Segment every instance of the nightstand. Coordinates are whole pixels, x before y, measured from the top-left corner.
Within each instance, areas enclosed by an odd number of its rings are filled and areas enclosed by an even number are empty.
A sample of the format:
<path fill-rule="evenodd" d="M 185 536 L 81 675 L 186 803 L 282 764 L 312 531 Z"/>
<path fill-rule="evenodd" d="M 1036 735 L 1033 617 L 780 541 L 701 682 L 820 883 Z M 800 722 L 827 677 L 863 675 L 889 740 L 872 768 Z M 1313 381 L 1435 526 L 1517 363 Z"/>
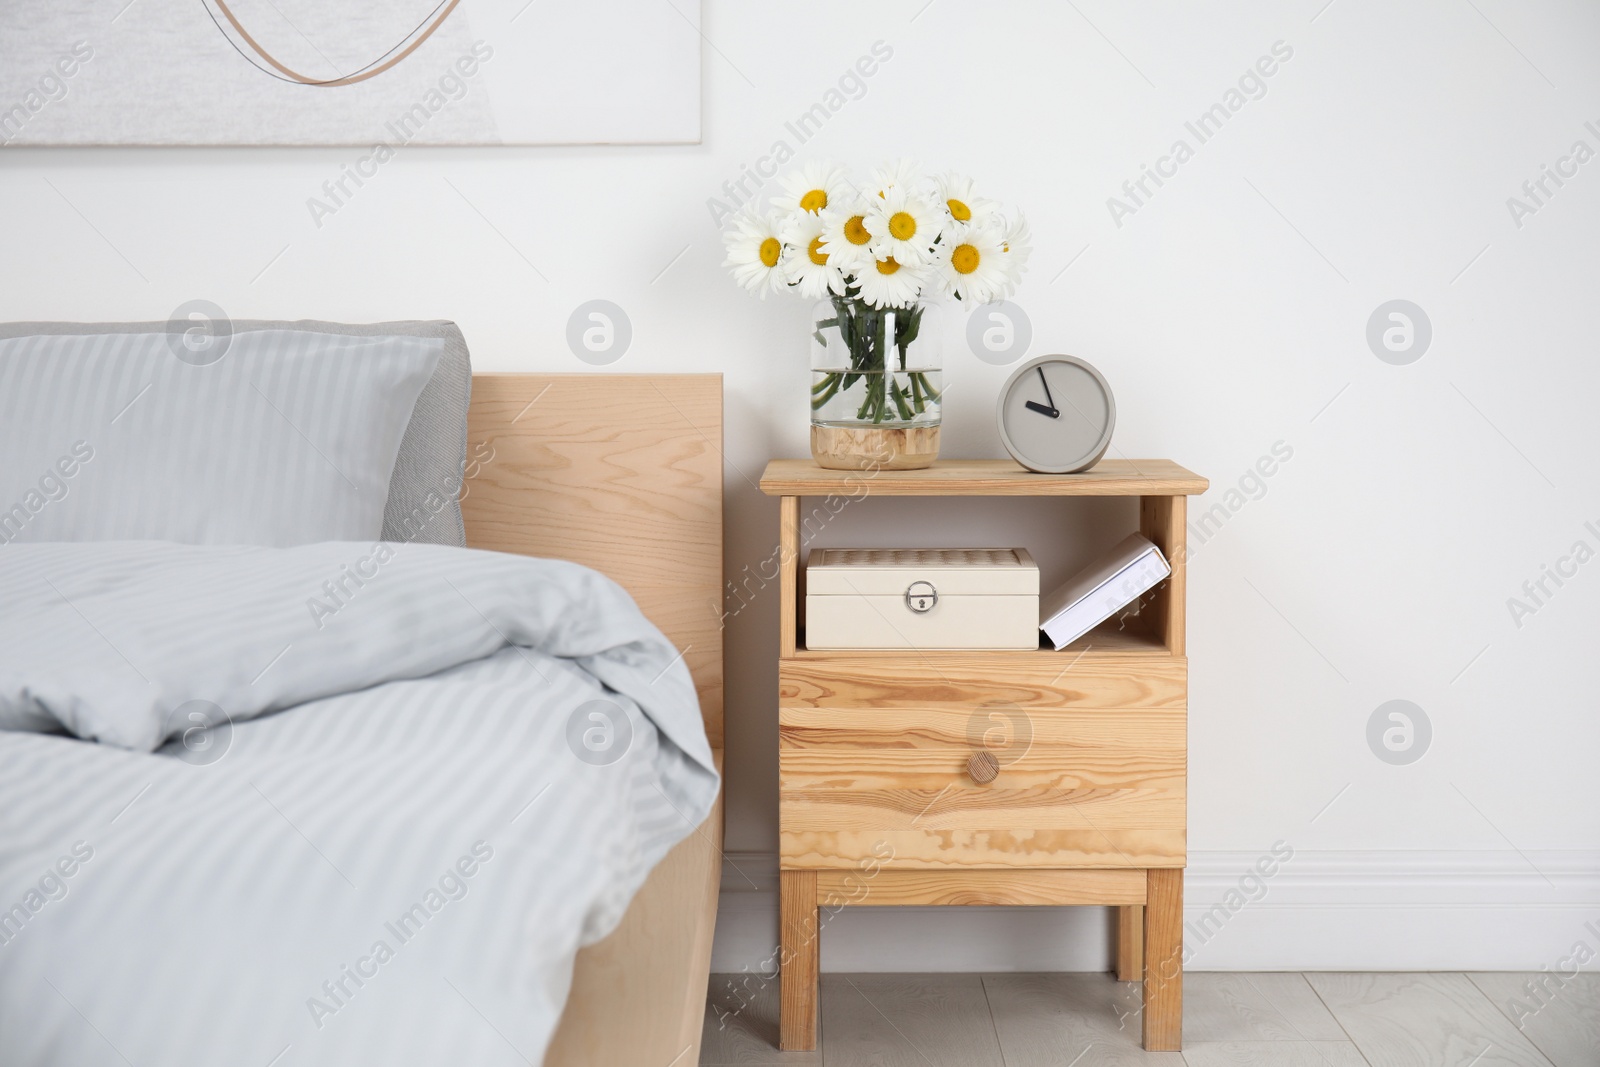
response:
<path fill-rule="evenodd" d="M 1208 481 L 1167 460 L 1106 460 L 1081 475 L 1037 475 L 1007 461 L 942 461 L 923 471 L 826 471 L 806 459 L 769 463 L 760 488 L 781 499 L 780 760 L 781 1048 L 811 1050 L 816 1044 L 820 907 L 914 905 L 1097 905 L 1118 907 L 1117 977 L 1144 982 L 1143 1040 L 1148 1050 L 1176 1050 L 1181 1046 L 1182 879 L 1186 858 L 1186 761 L 1185 548 L 1186 496 L 1205 491 Z M 810 536 L 848 497 L 1138 496 L 1138 528 L 1170 560 L 1172 575 L 1144 598 L 1136 615 L 1113 619 L 1067 648 L 1018 651 L 812 651 L 804 644 L 802 551 Z M 1008 546 L 1047 556 L 1050 545 Z M 998 744 L 999 759 L 971 757 Z"/>

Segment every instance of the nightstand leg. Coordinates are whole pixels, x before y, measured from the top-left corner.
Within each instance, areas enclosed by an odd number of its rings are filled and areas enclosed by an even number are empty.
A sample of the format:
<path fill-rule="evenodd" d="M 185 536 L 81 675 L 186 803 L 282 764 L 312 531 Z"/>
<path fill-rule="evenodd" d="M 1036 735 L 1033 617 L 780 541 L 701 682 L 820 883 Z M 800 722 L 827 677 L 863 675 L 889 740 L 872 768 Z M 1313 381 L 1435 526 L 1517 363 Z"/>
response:
<path fill-rule="evenodd" d="M 1116 959 L 1116 976 L 1118 981 L 1127 982 L 1141 981 L 1143 974 L 1143 930 L 1144 908 L 1139 905 L 1118 906 L 1118 929 Z"/>
<path fill-rule="evenodd" d="M 780 871 L 781 944 L 780 949 L 780 1050 L 809 1051 L 816 1049 L 819 964 L 818 897 L 816 871 Z"/>
<path fill-rule="evenodd" d="M 1182 1021 L 1182 895 L 1183 869 L 1149 869 L 1147 873 L 1147 898 L 1144 920 L 1143 1044 L 1146 1051 L 1177 1051 L 1181 1049 Z"/>

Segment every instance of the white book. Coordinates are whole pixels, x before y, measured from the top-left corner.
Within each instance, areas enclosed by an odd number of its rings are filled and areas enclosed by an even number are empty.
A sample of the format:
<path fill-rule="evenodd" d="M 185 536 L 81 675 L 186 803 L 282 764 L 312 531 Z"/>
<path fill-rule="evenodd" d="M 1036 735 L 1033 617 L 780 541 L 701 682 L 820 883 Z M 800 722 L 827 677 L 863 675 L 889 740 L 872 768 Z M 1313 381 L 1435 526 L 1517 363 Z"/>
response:
<path fill-rule="evenodd" d="M 1081 637 L 1158 584 L 1170 574 L 1170 567 L 1155 544 L 1140 534 L 1132 534 L 1046 597 L 1040 599 L 1041 628 L 1059 650 Z"/>

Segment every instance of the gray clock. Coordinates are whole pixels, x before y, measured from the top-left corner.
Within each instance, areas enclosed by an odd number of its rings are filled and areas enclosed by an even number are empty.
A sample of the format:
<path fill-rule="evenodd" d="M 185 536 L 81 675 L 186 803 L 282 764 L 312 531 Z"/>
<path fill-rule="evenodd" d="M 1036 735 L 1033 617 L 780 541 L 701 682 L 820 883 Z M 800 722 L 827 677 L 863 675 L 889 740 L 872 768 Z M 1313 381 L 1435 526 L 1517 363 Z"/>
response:
<path fill-rule="evenodd" d="M 1004 385 L 997 402 L 998 427 L 1003 444 L 1020 465 L 1036 472 L 1058 474 L 1084 471 L 1099 461 L 1109 447 L 1115 422 L 1115 405 L 1110 387 L 1099 371 L 1082 359 L 1067 355 L 1048 355 L 1032 360 L 1015 371 Z"/>

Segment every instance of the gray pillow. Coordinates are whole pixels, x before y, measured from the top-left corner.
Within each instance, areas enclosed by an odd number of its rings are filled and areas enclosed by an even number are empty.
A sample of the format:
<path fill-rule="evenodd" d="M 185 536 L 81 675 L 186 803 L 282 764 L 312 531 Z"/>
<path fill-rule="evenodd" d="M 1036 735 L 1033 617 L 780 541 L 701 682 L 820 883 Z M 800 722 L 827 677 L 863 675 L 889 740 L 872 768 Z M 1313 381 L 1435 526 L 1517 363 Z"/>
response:
<path fill-rule="evenodd" d="M 470 356 L 463 336 L 453 321 L 392 321 L 373 325 L 342 327 L 353 332 L 440 338 L 444 345 L 436 370 L 419 397 L 403 439 L 390 482 L 383 534 L 383 540 L 441 544 L 464 547 L 466 542 L 459 494 L 466 469 L 467 425 L 471 384 Z M 309 323 L 305 326 L 330 327 L 334 324 Z"/>
<path fill-rule="evenodd" d="M 444 344 L 434 372 L 417 399 L 390 476 L 381 539 L 388 540 L 466 546 L 459 492 L 466 465 L 467 425 L 471 380 L 470 354 L 459 328 L 452 322 L 440 320 L 408 320 L 359 325 L 312 320 L 285 321 L 240 320 L 231 324 L 234 334 L 272 329 L 352 336 L 437 338 Z M 0 323 L 0 339 L 32 335 L 166 333 L 170 324 L 159 322 L 83 324 L 40 322 Z"/>
<path fill-rule="evenodd" d="M 184 337 L 159 324 L 119 331 L 58 325 L 49 332 L 10 326 L 0 338 L 0 541 L 172 540 L 187 543 L 285 545 L 332 540 L 375 540 L 382 535 L 391 475 L 417 399 L 435 372 L 445 344 L 441 337 L 356 335 L 296 329 L 253 329 L 235 322 L 231 334 Z"/>

